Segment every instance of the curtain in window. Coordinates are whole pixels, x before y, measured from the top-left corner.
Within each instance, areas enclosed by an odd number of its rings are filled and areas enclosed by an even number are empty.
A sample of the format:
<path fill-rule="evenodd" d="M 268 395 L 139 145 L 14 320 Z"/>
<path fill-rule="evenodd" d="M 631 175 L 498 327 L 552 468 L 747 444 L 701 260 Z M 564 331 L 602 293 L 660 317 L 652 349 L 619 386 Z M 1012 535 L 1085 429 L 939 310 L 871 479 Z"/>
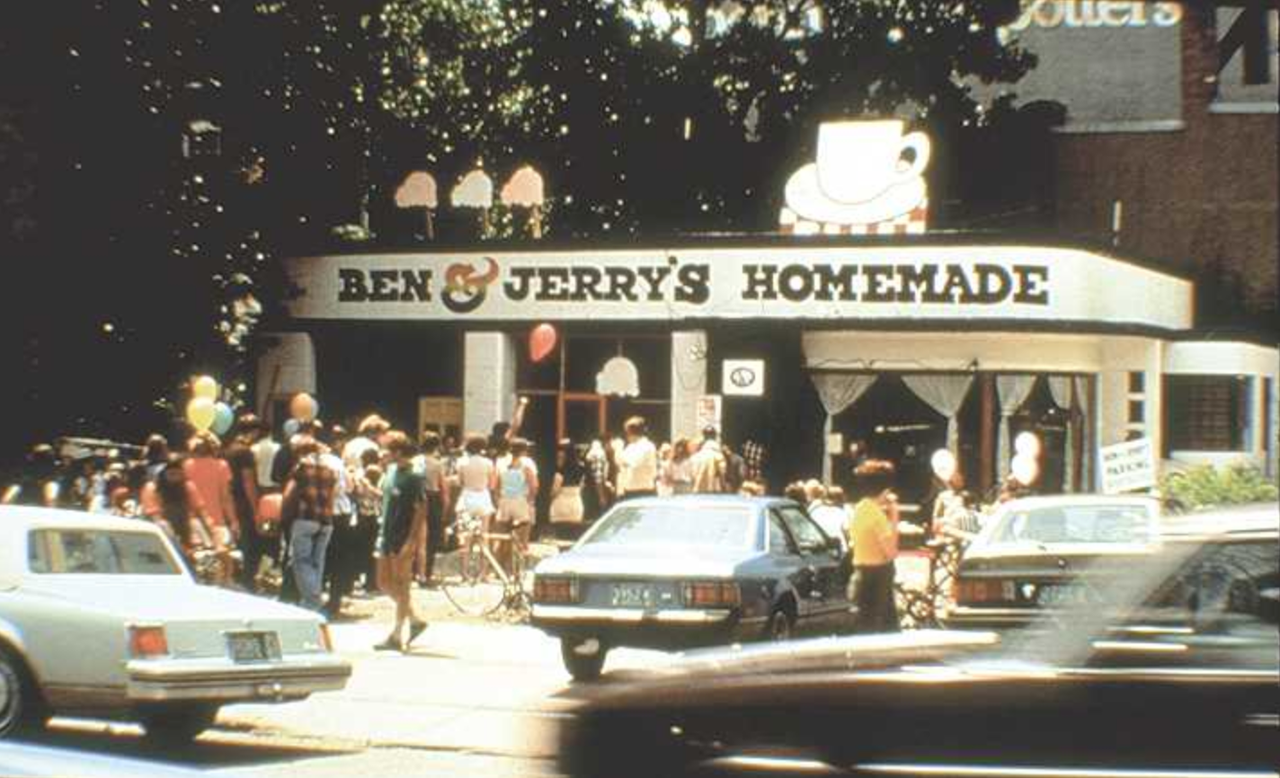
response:
<path fill-rule="evenodd" d="M 1025 402 L 1034 388 L 1038 376 L 1033 374 L 1020 374 L 1016 375 L 997 375 L 996 383 L 1000 406 L 1000 423 L 997 444 L 997 466 L 1001 484 L 1009 474 L 1012 442 L 1010 438 L 1010 418 Z"/>
<path fill-rule="evenodd" d="M 1077 423 L 1076 416 L 1072 409 L 1072 390 L 1075 379 L 1070 376 L 1049 376 L 1048 384 L 1052 398 L 1055 404 L 1067 414 L 1065 442 L 1065 463 L 1063 492 L 1070 492 L 1074 490 L 1074 480 L 1075 466 L 1074 445 L 1075 431 Z"/>
<path fill-rule="evenodd" d="M 959 435 L 957 415 L 973 381 L 972 375 L 940 374 L 903 375 L 903 381 L 911 391 L 932 408 L 946 418 L 946 447 L 954 454 L 959 455 Z"/>
<path fill-rule="evenodd" d="M 824 428 L 824 451 L 832 431 L 834 417 L 853 405 L 874 383 L 879 375 L 860 373 L 811 373 L 811 379 L 826 413 Z M 826 451 L 823 461 L 823 478 L 825 483 L 831 483 L 831 456 L 839 452 Z"/>

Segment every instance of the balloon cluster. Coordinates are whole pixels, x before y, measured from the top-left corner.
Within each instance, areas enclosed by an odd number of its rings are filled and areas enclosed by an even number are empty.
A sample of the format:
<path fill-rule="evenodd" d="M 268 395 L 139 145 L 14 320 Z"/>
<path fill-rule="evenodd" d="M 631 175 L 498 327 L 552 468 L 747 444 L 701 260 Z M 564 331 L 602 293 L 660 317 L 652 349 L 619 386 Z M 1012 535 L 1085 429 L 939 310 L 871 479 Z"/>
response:
<path fill-rule="evenodd" d="M 1010 472 L 1015 481 L 1025 486 L 1030 486 L 1039 478 L 1039 456 L 1041 452 L 1041 444 L 1039 439 L 1033 432 L 1025 431 L 1016 436 L 1014 443 L 1015 455 L 1010 464 Z"/>
<path fill-rule="evenodd" d="M 211 431 L 218 436 L 223 436 L 230 431 L 234 423 L 234 413 L 231 407 L 220 399 L 221 389 L 216 380 L 209 376 L 198 376 L 191 382 L 192 398 L 186 406 L 186 419 L 197 432 Z"/>

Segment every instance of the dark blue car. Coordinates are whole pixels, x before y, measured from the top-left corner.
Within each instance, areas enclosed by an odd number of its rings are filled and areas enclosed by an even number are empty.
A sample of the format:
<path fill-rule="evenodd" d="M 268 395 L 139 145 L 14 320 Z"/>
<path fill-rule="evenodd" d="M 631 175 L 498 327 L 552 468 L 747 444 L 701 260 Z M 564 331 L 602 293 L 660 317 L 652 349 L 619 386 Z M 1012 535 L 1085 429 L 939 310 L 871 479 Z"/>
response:
<path fill-rule="evenodd" d="M 829 633 L 843 631 L 851 618 L 838 540 L 828 537 L 797 503 L 784 499 L 710 495 L 625 500 L 602 517 L 570 551 L 542 561 L 536 569 L 532 624 L 561 639 L 565 667 L 576 680 L 598 677 L 609 649 L 620 646 L 674 650 L 756 640 L 784 640 L 796 632 Z"/>

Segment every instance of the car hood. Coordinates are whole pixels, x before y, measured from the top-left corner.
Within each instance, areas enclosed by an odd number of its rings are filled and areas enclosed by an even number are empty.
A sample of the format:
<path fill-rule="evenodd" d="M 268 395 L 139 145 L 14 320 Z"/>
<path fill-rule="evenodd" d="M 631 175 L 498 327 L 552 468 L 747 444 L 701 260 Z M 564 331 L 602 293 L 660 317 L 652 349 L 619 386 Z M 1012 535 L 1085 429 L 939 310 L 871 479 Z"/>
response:
<path fill-rule="evenodd" d="M 4 775 L 13 778 L 50 778 L 68 776 L 80 778 L 197 778 L 205 773 L 162 763 L 90 753 L 84 751 L 14 743 L 0 743 L 0 765 L 3 765 Z"/>
<path fill-rule="evenodd" d="M 921 630 L 878 635 L 841 636 L 690 652 L 644 670 L 610 672 L 608 685 L 572 687 L 559 695 L 559 700 L 591 707 L 618 708 L 661 706 L 679 707 L 680 701 L 696 704 L 745 699 L 744 695 L 761 694 L 774 700 L 774 694 L 806 694 L 863 678 L 890 679 L 915 683 L 966 677 L 959 660 L 992 652 L 1001 642 L 996 632 Z"/>
<path fill-rule="evenodd" d="M 305 620 L 320 621 L 319 617 L 307 611 L 272 600 L 216 587 L 196 584 L 187 579 L 175 576 L 171 579 L 155 576 L 78 575 L 53 577 L 25 584 L 23 589 L 28 594 L 66 600 L 139 621 L 181 620 L 195 615 L 204 620 Z"/>
<path fill-rule="evenodd" d="M 698 577 L 732 577 L 738 566 L 758 554 L 745 549 L 693 548 L 671 544 L 635 545 L 587 544 L 544 560 L 535 568 L 538 574 L 565 574 L 591 576 Z"/>

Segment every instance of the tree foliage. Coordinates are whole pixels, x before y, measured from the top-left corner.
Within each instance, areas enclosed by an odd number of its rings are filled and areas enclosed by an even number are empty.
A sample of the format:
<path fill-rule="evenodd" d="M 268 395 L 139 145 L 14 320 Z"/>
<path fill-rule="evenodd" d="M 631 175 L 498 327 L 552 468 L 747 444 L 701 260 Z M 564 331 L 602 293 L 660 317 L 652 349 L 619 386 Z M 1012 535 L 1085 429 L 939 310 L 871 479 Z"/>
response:
<path fill-rule="evenodd" d="M 552 0 L 531 5 L 493 0 L 392 0 L 384 5 L 374 46 L 381 69 L 376 85 L 379 106 L 422 129 L 427 157 L 454 174 L 480 161 L 501 171 L 531 158 L 546 172 L 562 199 L 561 219 L 571 232 L 746 228 L 769 225 L 783 176 L 812 151 L 819 122 L 842 117 L 906 114 L 943 135 L 983 119 L 965 84 L 971 79 L 1014 81 L 1034 63 L 1029 54 L 1003 43 L 996 30 L 1013 8 L 1003 0 L 866 0 L 844 3 L 791 0 L 713 3 L 702 0 Z"/>

